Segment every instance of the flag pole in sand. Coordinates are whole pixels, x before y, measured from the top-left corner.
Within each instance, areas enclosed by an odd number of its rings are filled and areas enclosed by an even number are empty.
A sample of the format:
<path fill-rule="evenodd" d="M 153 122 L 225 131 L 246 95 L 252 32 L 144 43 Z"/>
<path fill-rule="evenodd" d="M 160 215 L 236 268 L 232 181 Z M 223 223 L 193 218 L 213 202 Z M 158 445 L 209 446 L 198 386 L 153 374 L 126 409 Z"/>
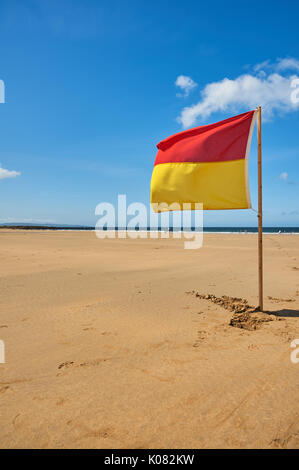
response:
<path fill-rule="evenodd" d="M 258 151 L 258 262 L 259 292 L 259 309 L 263 312 L 263 252 L 262 229 L 262 174 L 262 146 L 261 141 L 262 137 L 261 132 L 261 128 L 262 124 L 261 119 L 261 105 L 257 109 L 257 129 Z"/>

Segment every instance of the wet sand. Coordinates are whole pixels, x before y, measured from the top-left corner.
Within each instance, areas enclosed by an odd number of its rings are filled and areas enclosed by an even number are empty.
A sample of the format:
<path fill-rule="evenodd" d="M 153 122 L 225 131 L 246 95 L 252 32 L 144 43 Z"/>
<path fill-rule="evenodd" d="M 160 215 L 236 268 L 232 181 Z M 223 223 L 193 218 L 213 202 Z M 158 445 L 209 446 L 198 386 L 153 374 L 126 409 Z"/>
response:
<path fill-rule="evenodd" d="M 0 230 L 0 338 L 5 342 L 6 364 L 0 364 L 0 448 L 299 448 L 299 405 L 298 401 L 299 365 L 290 361 L 291 341 L 299 337 L 299 235 L 264 235 L 265 310 L 269 311 L 266 322 L 261 316 L 253 328 L 247 321 L 230 323 L 235 314 L 228 307 L 234 303 L 217 301 L 224 295 L 246 299 L 251 306 L 257 306 L 257 236 L 253 234 L 208 234 L 204 236 L 204 246 L 199 250 L 183 250 L 183 240 L 166 239 L 98 240 L 93 232 L 69 232 Z M 207 294 L 214 294 L 215 298 L 201 298 Z"/>

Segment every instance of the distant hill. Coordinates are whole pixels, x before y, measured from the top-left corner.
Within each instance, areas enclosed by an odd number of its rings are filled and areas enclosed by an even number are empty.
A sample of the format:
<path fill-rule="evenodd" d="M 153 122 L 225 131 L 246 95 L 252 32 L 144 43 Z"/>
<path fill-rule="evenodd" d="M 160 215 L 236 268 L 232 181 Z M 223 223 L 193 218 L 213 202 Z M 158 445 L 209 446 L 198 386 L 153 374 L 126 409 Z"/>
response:
<path fill-rule="evenodd" d="M 94 230 L 94 227 L 89 226 L 75 225 L 52 224 L 24 223 L 1 223 L 0 225 L 0 229 L 19 229 L 28 230 L 32 229 L 37 230 Z"/>

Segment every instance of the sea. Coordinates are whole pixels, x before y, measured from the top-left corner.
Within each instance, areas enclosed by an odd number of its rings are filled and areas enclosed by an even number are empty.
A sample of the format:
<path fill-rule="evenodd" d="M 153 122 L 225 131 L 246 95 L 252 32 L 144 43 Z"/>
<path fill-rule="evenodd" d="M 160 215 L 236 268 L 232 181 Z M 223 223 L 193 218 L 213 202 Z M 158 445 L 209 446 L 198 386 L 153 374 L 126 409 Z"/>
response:
<path fill-rule="evenodd" d="M 39 230 L 80 231 L 92 231 L 96 228 L 92 226 L 77 225 L 49 224 L 0 224 L 0 229 L 11 229 L 34 230 Z M 257 233 L 258 229 L 257 226 L 235 226 L 231 227 L 227 226 L 219 226 L 215 227 L 205 227 L 199 229 L 195 227 L 184 229 L 186 231 L 203 231 L 205 233 Z M 291 226 L 273 226 L 269 227 L 263 227 L 263 233 L 274 234 L 299 234 L 299 226 L 295 227 Z M 170 231 L 170 232 L 177 231 L 183 231 L 183 228 L 171 227 L 158 227 L 154 228 L 146 227 L 140 227 L 136 229 L 143 232 L 146 231 L 153 231 L 157 232 Z M 125 228 L 120 228 L 104 227 L 103 230 L 125 230 Z"/>

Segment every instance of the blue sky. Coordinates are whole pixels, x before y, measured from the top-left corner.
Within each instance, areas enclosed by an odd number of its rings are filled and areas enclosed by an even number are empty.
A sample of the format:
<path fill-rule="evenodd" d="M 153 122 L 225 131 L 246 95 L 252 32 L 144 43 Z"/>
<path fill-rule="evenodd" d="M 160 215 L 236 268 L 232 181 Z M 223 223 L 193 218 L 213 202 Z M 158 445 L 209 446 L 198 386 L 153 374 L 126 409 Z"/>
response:
<path fill-rule="evenodd" d="M 22 0 L 0 0 L 0 37 L 1 59 L 0 78 L 5 82 L 5 103 L 0 104 L 1 139 L 0 158 L 0 222 L 23 221 L 94 225 L 98 217 L 94 215 L 95 206 L 102 201 L 115 202 L 118 194 L 127 194 L 128 202 L 140 201 L 149 204 L 151 175 L 158 142 L 169 135 L 188 127 L 214 122 L 263 104 L 266 110 L 263 134 L 264 225 L 299 225 L 299 107 L 287 102 L 291 93 L 290 80 L 299 75 L 299 40 L 298 25 L 299 5 L 292 1 L 229 1 L 224 2 L 178 1 Z M 256 213 L 249 210 L 237 211 L 205 211 L 204 225 L 257 225 Z M 256 136 L 254 136 L 250 158 L 250 183 L 253 206 L 257 208 Z M 196 85 L 187 90 L 174 84 L 179 76 L 190 77 Z M 222 91 L 225 77 L 233 92 L 226 95 Z M 213 82 L 221 95 L 218 99 L 208 87 Z M 273 73 L 278 80 L 273 82 Z M 20 174 L 9 174 L 3 170 Z"/>

